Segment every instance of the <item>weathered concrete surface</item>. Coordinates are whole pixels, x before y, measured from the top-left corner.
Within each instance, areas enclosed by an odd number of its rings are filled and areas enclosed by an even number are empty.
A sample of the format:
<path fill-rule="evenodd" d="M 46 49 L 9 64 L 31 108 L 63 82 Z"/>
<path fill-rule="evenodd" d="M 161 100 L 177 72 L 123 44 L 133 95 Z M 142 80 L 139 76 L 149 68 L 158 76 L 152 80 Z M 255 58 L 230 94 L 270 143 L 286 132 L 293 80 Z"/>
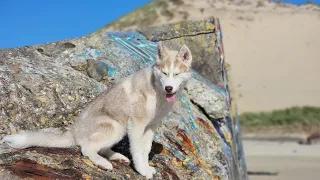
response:
<path fill-rule="evenodd" d="M 170 48 L 174 48 L 186 43 L 194 54 L 194 76 L 184 91 L 180 94 L 172 112 L 165 118 L 156 135 L 150 156 L 152 166 L 156 167 L 157 173 L 153 179 L 247 179 L 246 170 L 240 134 L 239 125 L 229 93 L 227 72 L 225 66 L 218 19 L 211 18 L 207 20 L 198 22 L 187 22 L 165 26 L 160 28 L 144 28 L 137 31 L 123 32 L 98 32 L 84 37 L 32 46 L 0 50 L 0 114 L 0 138 L 4 135 L 27 129 L 33 129 L 57 127 L 62 129 L 73 123 L 75 118 L 82 108 L 102 91 L 120 79 L 154 63 L 156 55 L 156 43 L 152 41 L 164 40 L 166 45 Z M 68 149 L 48 148 L 31 148 L 23 150 L 17 150 L 1 145 L 0 152 L 0 176 L 6 179 L 17 179 L 25 177 L 36 179 L 144 179 L 130 167 L 117 162 L 112 162 L 115 168 L 113 171 L 104 171 L 92 165 L 89 160 L 81 155 L 78 147 Z M 113 149 L 129 156 L 127 137 Z M 172 32 L 174 28 L 177 33 L 161 36 L 167 32 Z M 208 28 L 206 33 L 196 33 L 204 28 Z M 188 30 L 178 30 L 186 27 L 193 27 Z"/>

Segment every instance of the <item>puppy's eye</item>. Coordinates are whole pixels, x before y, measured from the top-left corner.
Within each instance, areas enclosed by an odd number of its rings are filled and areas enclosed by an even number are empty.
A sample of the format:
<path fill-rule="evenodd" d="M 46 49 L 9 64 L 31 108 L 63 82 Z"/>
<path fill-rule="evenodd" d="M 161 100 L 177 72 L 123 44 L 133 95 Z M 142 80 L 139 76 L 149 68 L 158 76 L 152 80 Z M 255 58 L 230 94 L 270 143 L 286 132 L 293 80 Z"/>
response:
<path fill-rule="evenodd" d="M 163 73 L 164 75 L 168 75 L 168 73 L 164 72 Z"/>
<path fill-rule="evenodd" d="M 178 76 L 180 74 L 178 73 L 174 73 L 174 76 Z"/>

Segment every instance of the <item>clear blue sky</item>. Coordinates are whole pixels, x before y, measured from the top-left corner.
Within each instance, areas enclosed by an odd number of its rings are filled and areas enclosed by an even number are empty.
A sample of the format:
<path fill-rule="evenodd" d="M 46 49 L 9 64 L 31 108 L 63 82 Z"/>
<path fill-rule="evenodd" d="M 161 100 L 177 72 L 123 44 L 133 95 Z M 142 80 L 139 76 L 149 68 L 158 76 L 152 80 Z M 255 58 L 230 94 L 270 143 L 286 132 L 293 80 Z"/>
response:
<path fill-rule="evenodd" d="M 80 0 L 0 0 L 0 48 L 5 48 L 44 43 L 44 42 L 53 41 L 85 35 L 93 31 L 114 20 L 120 16 L 137 8 L 152 0 L 92 0 L 88 1 Z M 284 0 L 282 1 L 298 4 L 306 2 L 306 0 Z M 313 2 L 320 3 L 320 0 L 313 0 Z"/>

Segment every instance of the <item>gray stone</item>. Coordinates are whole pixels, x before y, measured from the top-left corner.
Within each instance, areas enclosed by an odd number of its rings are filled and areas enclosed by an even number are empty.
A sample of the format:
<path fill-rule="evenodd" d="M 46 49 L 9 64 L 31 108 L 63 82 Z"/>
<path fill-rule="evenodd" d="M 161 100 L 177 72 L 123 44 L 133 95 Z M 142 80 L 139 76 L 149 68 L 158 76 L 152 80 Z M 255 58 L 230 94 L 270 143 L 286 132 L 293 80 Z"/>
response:
<path fill-rule="evenodd" d="M 187 84 L 185 89 L 186 89 L 192 103 L 199 107 L 203 112 L 203 113 L 211 119 L 217 119 L 225 117 L 227 115 L 227 111 L 226 107 L 225 102 L 221 94 L 217 93 L 215 90 L 210 88 L 202 82 L 195 79 L 191 79 Z"/>

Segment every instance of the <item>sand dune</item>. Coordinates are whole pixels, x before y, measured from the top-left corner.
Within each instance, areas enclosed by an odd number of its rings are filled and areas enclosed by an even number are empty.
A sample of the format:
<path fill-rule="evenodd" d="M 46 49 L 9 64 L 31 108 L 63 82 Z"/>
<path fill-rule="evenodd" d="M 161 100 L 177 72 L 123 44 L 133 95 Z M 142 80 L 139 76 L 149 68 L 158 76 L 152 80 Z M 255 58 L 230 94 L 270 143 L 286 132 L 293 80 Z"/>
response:
<path fill-rule="evenodd" d="M 223 0 L 172 0 L 165 5 L 158 3 L 154 9 L 157 15 L 153 20 L 144 19 L 143 23 L 149 23 L 146 25 L 156 25 L 180 21 L 185 19 L 192 20 L 198 20 L 211 16 L 220 17 L 223 33 L 224 43 L 227 61 L 231 64 L 233 72 L 233 79 L 237 94 L 238 99 L 237 101 L 239 112 L 258 111 L 262 111 L 289 107 L 297 105 L 300 106 L 305 105 L 320 106 L 320 82 L 320 62 L 320 7 L 315 5 L 309 4 L 301 6 L 297 6 L 288 4 L 272 3 L 266 0 L 257 1 L 255 0 L 239 0 L 235 1 Z M 135 25 L 130 26 L 130 21 L 137 21 L 141 18 L 146 18 L 148 14 L 142 13 L 130 19 L 126 16 L 120 19 L 127 21 L 129 25 L 125 25 L 120 29 L 128 29 L 135 28 Z M 116 29 L 112 25 L 108 29 Z"/>
<path fill-rule="evenodd" d="M 238 95 L 238 106 L 240 112 L 247 111 L 256 111 L 276 109 L 297 105 L 307 105 L 320 106 L 320 86 L 318 82 L 320 81 L 320 51 L 320 19 L 318 15 L 307 14 L 303 13 L 277 15 L 270 13 L 260 13 L 255 16 L 253 21 L 245 22 L 228 20 L 222 21 L 223 31 L 225 35 L 224 38 L 227 60 L 231 63 L 233 71 L 233 77 Z"/>

